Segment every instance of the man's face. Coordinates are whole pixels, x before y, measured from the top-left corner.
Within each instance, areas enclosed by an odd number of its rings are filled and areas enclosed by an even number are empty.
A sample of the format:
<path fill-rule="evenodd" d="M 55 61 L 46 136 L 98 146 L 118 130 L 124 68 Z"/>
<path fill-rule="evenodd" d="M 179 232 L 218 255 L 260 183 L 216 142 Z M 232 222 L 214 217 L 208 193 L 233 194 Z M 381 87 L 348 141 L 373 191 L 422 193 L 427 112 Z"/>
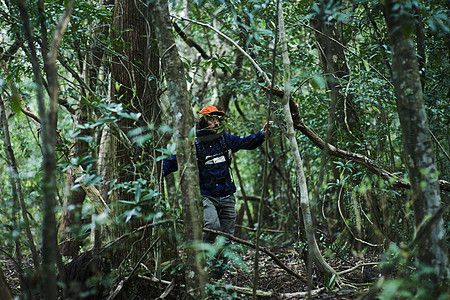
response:
<path fill-rule="evenodd" d="M 220 123 L 219 118 L 220 117 L 212 115 L 208 115 L 206 116 L 207 122 L 208 124 L 207 129 L 212 132 L 217 133 L 217 132 L 219 128 Z"/>

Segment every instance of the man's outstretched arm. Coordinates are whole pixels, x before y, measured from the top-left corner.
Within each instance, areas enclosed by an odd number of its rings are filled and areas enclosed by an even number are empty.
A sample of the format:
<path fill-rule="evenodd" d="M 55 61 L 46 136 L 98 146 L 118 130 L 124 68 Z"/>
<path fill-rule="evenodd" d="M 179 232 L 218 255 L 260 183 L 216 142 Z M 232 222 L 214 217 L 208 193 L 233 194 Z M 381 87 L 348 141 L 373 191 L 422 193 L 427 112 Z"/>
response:
<path fill-rule="evenodd" d="M 241 136 L 227 135 L 226 140 L 230 147 L 233 152 L 235 152 L 241 149 L 251 150 L 255 149 L 261 145 L 265 141 L 265 132 L 270 132 L 270 128 L 273 123 L 272 121 L 268 121 L 258 133 L 251 135 L 245 136 Z"/>

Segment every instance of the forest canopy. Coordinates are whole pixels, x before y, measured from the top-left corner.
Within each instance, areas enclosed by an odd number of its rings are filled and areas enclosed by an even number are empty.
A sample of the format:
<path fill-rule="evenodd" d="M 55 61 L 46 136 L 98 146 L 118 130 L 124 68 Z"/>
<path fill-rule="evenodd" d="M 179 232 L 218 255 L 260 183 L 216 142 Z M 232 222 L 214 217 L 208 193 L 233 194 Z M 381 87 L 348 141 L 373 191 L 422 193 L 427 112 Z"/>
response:
<path fill-rule="evenodd" d="M 173 1 L 95 1 L 1 0 L 0 5 L 0 264 L 0 294 L 27 299 L 174 299 L 321 298 L 444 299 L 449 296 L 448 241 L 450 178 L 450 12 L 449 1 L 423 0 Z M 233 153 L 230 165 L 233 183 L 237 186 L 235 235 L 212 231 L 220 237 L 212 244 L 202 242 L 202 232 L 212 232 L 203 226 L 195 136 L 201 108 L 211 105 L 227 114 L 222 124 L 227 134 L 241 136 L 257 134 L 268 120 L 274 123 L 263 144 L 254 150 Z M 218 280 L 207 277 L 211 259 L 223 250 L 229 258 L 224 277 Z M 176 154 L 179 171 L 163 177 L 163 162 Z"/>

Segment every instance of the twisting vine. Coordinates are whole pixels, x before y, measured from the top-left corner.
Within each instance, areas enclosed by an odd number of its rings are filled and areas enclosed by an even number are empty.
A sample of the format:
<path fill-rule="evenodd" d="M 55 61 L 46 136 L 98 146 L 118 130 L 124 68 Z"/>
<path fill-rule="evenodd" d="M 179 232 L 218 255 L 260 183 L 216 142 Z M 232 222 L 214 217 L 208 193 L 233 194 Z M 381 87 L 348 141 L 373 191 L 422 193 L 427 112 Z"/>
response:
<path fill-rule="evenodd" d="M 263 172 L 263 182 L 261 200 L 259 203 L 258 212 L 258 218 L 256 235 L 255 240 L 256 250 L 255 254 L 254 263 L 254 278 L 252 299 L 256 300 L 259 275 L 259 247 L 261 230 L 261 226 L 263 209 L 263 205 L 266 195 L 268 180 L 267 170 L 268 168 L 268 158 L 264 159 Z M 273 95 L 273 90 L 275 85 L 276 71 L 276 58 L 277 54 L 278 34 L 278 22 L 275 22 L 274 43 L 273 53 L 272 58 L 272 77 L 270 85 L 271 86 L 268 98 L 267 111 L 267 115 L 266 122 L 269 123 L 271 116 L 271 106 Z M 266 137 L 265 148 L 265 154 L 267 157 L 269 150 L 269 142 L 268 137 L 269 133 L 267 129 L 265 132 Z M 278 19 L 278 9 L 276 9 L 276 19 Z M 279 0 L 277 0 L 276 5 L 278 8 Z"/>

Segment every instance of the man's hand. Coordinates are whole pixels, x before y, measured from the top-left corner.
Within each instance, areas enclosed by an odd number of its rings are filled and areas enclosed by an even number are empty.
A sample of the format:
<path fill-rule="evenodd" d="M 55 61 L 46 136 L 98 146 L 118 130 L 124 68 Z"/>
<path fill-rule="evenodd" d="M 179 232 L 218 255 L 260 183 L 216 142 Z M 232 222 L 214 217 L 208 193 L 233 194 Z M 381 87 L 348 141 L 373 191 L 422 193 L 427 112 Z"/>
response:
<path fill-rule="evenodd" d="M 271 126 L 272 124 L 273 126 L 273 121 L 269 121 L 265 123 L 262 129 L 262 132 L 265 136 L 265 134 L 270 132 Z"/>

